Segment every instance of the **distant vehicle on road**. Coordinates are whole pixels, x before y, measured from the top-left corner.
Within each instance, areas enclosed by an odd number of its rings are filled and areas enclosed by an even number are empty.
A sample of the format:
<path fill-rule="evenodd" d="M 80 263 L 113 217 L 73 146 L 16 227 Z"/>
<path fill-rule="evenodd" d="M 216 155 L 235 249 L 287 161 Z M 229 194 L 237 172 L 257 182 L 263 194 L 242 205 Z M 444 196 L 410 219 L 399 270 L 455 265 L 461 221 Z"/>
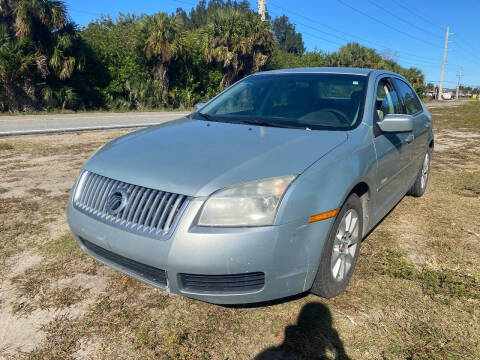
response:
<path fill-rule="evenodd" d="M 265 301 L 309 291 L 329 299 L 345 290 L 355 268 L 362 240 L 405 195 L 422 196 L 426 189 L 434 143 L 431 116 L 407 81 L 399 74 L 378 70 L 339 68 L 307 68 L 256 73 L 238 82 L 185 118 L 137 131 L 114 140 L 98 150 L 86 164 L 72 191 L 68 209 L 68 220 L 72 231 L 81 248 L 95 259 L 160 289 L 213 303 L 248 303 Z"/>
<path fill-rule="evenodd" d="M 442 95 L 442 99 L 447 100 L 452 100 L 456 97 L 455 96 L 452 92 L 444 92 Z"/>

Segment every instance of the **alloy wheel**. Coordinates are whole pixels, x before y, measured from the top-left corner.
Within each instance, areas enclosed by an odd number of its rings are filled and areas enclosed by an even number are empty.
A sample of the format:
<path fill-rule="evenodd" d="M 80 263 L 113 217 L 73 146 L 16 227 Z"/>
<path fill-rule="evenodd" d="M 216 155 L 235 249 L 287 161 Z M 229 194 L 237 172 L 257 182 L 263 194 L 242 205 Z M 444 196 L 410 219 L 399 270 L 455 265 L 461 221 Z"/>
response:
<path fill-rule="evenodd" d="M 426 185 L 428 177 L 429 171 L 429 167 L 430 163 L 429 158 L 429 153 L 427 152 L 424 160 L 422 168 L 421 181 L 421 188 L 424 189 Z"/>
<path fill-rule="evenodd" d="M 343 216 L 338 227 L 334 241 L 331 259 L 331 270 L 333 278 L 337 281 L 342 281 L 347 275 L 353 263 L 358 246 L 359 238 L 359 216 L 356 210 L 350 208 Z"/>

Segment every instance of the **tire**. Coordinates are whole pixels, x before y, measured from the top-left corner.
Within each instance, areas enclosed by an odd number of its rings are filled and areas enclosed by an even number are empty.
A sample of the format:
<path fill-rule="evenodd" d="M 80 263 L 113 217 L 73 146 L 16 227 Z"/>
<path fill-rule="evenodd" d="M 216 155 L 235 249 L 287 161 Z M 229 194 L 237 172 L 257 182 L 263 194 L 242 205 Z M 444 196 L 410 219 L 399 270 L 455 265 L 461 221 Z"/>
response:
<path fill-rule="evenodd" d="M 351 194 L 347 199 L 338 213 L 330 231 L 330 233 L 321 255 L 319 265 L 316 276 L 311 289 L 313 294 L 326 298 L 331 298 L 341 293 L 346 289 L 354 270 L 359 253 L 362 239 L 363 217 L 361 202 L 359 198 L 356 194 Z M 348 234 L 344 231 L 348 228 Z M 352 224 L 354 220 L 356 224 Z"/>
<path fill-rule="evenodd" d="M 432 151 L 428 150 L 425 155 L 422 165 L 415 181 L 413 185 L 410 189 L 407 194 L 416 197 L 421 197 L 425 192 L 427 185 L 429 177 L 430 167 L 431 156 L 431 152 Z"/>

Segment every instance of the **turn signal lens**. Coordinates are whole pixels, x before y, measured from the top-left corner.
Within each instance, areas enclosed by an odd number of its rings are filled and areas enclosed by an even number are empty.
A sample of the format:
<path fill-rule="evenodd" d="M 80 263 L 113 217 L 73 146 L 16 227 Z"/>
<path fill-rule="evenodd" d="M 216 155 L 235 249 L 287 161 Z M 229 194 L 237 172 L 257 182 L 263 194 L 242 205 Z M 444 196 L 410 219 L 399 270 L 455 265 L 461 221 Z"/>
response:
<path fill-rule="evenodd" d="M 341 208 L 338 208 L 333 210 L 317 214 L 311 216 L 309 220 L 309 223 L 311 223 L 319 221 L 328 219 L 336 216 L 338 213 L 340 209 Z"/>

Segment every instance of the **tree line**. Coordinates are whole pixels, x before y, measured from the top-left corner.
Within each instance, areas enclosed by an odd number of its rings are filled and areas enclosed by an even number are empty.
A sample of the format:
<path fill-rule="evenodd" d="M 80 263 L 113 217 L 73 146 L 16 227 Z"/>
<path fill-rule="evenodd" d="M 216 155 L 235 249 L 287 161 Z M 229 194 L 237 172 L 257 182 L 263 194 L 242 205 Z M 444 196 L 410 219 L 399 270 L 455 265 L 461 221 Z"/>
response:
<path fill-rule="evenodd" d="M 150 15 L 119 14 L 116 18 L 102 17 L 81 28 L 69 19 L 65 2 L 60 0 L 0 0 L 0 111 L 18 112 L 22 111 L 66 109 L 75 110 L 107 109 L 112 110 L 137 110 L 163 108 L 190 108 L 196 103 L 210 98 L 239 79 L 257 71 L 291 67 L 334 66 L 380 68 L 394 71 L 404 75 L 422 94 L 425 77 L 419 68 L 404 68 L 393 60 L 357 43 L 350 43 L 331 53 L 318 50 L 306 51 L 301 35 L 285 15 L 262 23 L 258 14 L 251 10 L 248 1 L 215 0 L 201 1 L 188 12 L 179 7 L 173 15 L 161 12 Z"/>

